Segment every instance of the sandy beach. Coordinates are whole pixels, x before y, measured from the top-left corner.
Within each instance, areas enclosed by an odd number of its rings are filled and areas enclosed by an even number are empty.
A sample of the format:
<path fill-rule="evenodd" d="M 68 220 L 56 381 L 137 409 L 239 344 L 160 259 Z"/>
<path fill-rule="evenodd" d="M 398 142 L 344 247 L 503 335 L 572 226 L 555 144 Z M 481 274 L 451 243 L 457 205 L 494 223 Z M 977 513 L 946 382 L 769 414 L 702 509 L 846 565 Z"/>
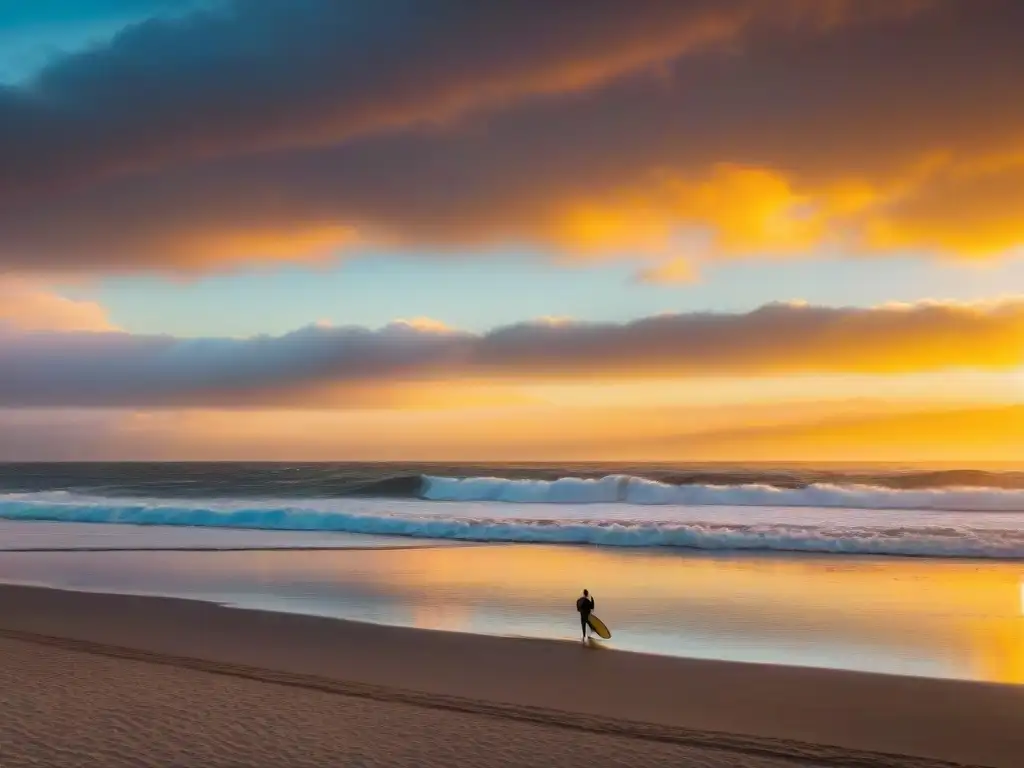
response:
<path fill-rule="evenodd" d="M 4 765 L 225 765 L 259 764 L 446 765 L 547 765 L 579 760 L 582 749 L 588 765 L 811 766 L 909 766 L 970 765 L 1011 768 L 1023 750 L 1024 687 L 658 657 L 560 642 L 464 635 L 225 608 L 201 602 L 0 586 L 0 696 L 6 716 L 0 721 L 0 762 Z"/>
<path fill-rule="evenodd" d="M 543 3 L 511 0 L 0 0 L 0 768 L 277 768 L 339 766 L 603 768 L 1024 768 L 1024 0 L 611 0 Z"/>

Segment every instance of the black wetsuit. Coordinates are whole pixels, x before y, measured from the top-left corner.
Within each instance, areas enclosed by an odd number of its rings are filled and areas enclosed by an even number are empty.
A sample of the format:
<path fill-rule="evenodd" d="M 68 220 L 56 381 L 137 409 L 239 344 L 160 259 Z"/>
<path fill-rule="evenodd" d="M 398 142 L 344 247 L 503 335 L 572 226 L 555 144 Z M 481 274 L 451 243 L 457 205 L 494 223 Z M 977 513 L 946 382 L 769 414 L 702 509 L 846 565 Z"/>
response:
<path fill-rule="evenodd" d="M 581 627 L 583 635 L 585 638 L 588 625 L 589 614 L 594 610 L 595 604 L 593 597 L 587 597 L 581 596 L 577 601 L 576 606 L 581 618 Z"/>

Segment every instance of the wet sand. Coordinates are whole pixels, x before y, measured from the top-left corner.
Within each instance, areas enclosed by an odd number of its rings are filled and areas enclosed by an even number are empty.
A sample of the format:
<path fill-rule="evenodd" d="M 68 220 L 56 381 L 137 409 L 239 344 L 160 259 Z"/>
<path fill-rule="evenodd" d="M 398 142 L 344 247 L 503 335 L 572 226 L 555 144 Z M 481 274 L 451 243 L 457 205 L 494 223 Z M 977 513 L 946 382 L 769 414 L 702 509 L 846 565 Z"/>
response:
<path fill-rule="evenodd" d="M 935 766 L 942 762 L 1011 768 L 1024 750 L 1024 687 L 765 665 L 689 660 L 620 652 L 566 642 L 491 637 L 361 624 L 313 617 L 228 609 L 205 603 L 158 598 L 91 594 L 0 586 L 0 765 L 236 765 L 240 764 L 471 765 L 531 765 L 579 762 L 582 749 L 587 765 L 779 766 Z"/>
<path fill-rule="evenodd" d="M 195 599 L 236 607 L 436 630 L 545 639 L 572 639 L 578 630 L 573 604 L 581 588 L 588 587 L 597 599 L 597 613 L 615 632 L 613 648 L 644 653 L 766 664 L 819 667 L 899 675 L 1024 684 L 1023 563 L 740 553 L 703 553 L 530 545 L 476 545 L 395 549 L 369 548 L 344 551 L 142 552 L 0 552 L 0 582 L 63 589 Z M 79 546 L 88 536 L 69 523 L 57 539 L 41 534 L 37 542 Z M 166 544 L 165 530 L 136 532 L 152 543 Z"/>

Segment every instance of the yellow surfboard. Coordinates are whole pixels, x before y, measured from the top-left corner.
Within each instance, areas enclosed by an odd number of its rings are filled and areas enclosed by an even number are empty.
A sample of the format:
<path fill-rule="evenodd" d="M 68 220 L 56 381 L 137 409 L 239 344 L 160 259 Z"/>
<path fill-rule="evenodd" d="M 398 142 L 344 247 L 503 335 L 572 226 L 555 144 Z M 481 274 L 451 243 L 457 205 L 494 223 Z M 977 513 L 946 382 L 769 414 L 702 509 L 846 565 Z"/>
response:
<path fill-rule="evenodd" d="M 590 627 L 597 635 L 603 639 L 611 639 L 611 633 L 605 624 L 599 618 L 592 614 L 588 615 L 588 623 Z"/>

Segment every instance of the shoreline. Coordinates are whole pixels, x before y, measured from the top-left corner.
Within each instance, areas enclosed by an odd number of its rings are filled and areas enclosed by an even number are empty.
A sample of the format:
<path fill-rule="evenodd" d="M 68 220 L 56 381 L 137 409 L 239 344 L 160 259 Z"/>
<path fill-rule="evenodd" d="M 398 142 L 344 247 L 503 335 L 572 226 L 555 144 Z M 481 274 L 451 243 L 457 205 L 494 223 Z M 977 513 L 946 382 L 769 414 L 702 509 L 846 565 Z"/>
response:
<path fill-rule="evenodd" d="M 70 525 L 113 526 L 149 531 L 154 529 L 195 532 L 253 533 L 259 535 L 313 535 L 322 534 L 371 539 L 398 539 L 403 541 L 385 545 L 231 545 L 148 546 L 116 545 L 108 546 L 0 547 L 0 554 L 81 552 L 320 552 L 420 550 L 436 548 L 477 547 L 555 547 L 604 550 L 618 552 L 681 554 L 685 556 L 787 558 L 792 557 L 834 559 L 838 561 L 892 560 L 949 562 L 963 564 L 1024 564 L 1024 556 L 946 553 L 942 554 L 905 552 L 835 551 L 825 549 L 773 547 L 767 548 L 738 547 L 734 548 L 705 547 L 673 544 L 646 545 L 597 543 L 578 541 L 554 541 L 461 537 L 448 538 L 410 533 L 371 533 L 305 528 L 265 528 L 223 525 L 200 525 L 169 523 L 71 521 L 53 517 L 14 518 L 0 516 L 0 523 L 30 524 L 35 523 Z M 1017 515 L 1018 511 L 998 511 L 983 513 L 995 515 Z"/>
<path fill-rule="evenodd" d="M 617 632 L 612 647 L 634 652 L 916 676 L 1024 684 L 1024 646 L 1020 646 L 1020 567 L 981 562 L 927 561 L 859 556 L 837 564 L 833 556 L 729 555 L 677 556 L 673 553 L 581 547 L 498 545 L 425 548 L 395 551 L 378 547 L 344 552 L 95 552 L 9 553 L 0 557 L 0 583 L 88 592 L 191 599 L 237 608 L 496 636 L 575 637 L 578 623 L 567 597 L 585 586 L 601 596 L 598 614 Z M 73 543 L 75 531 L 59 532 L 60 542 Z"/>
<path fill-rule="evenodd" d="M 993 564 L 1024 564 L 1024 557 L 961 555 L 907 554 L 892 554 L 869 552 L 835 552 L 822 550 L 771 548 L 707 548 L 678 545 L 647 545 L 597 544 L 581 542 L 562 542 L 440 538 L 399 533 L 386 535 L 297 529 L 271 529 L 129 523 L 81 523 L 56 520 L 18 520 L 0 517 L 0 523 L 11 522 L 30 524 L 37 522 L 56 523 L 69 526 L 80 525 L 114 526 L 146 530 L 225 531 L 237 533 L 283 534 L 312 533 L 342 534 L 348 537 L 373 539 L 384 538 L 403 539 L 403 543 L 376 545 L 329 544 L 325 545 L 286 544 L 282 545 L 144 545 L 9 547 L 0 546 L 0 554 L 63 553 L 99 552 L 104 553 L 129 552 L 316 552 L 391 551 L 495 547 L 558 548 L 641 554 L 678 555 L 692 557 L 743 559 L 814 559 L 826 562 L 901 561 L 988 565 Z"/>
<path fill-rule="evenodd" d="M 370 698 L 579 728 L 584 720 L 590 730 L 702 747 L 801 759 L 820 765 L 942 765 L 933 761 L 1010 768 L 1023 748 L 1024 686 L 945 680 L 814 668 L 699 660 L 624 651 L 597 653 L 575 642 L 467 634 L 226 607 L 201 600 L 70 591 L 41 587 L 2 585 L 0 589 L 0 637 L 122 659 L 138 660 Z"/>
<path fill-rule="evenodd" d="M 489 638 L 528 642 L 580 645 L 577 637 L 560 637 L 454 629 L 442 627 L 414 626 L 379 620 L 349 618 L 308 611 L 257 607 L 228 603 L 214 598 L 195 595 L 186 596 L 160 592 L 125 589 L 121 590 L 49 585 L 42 582 L 22 582 L 0 581 L 0 611 L 3 607 L 3 591 L 9 588 L 92 596 L 133 598 L 160 601 L 195 603 L 227 611 L 263 614 L 274 616 L 292 616 L 331 622 L 338 624 L 413 631 L 433 634 L 440 633 L 475 638 Z M 1003 685 L 1024 691 L 1024 684 L 1006 683 L 997 681 L 913 674 L 876 670 L 849 669 L 818 664 L 795 664 L 688 656 L 652 650 L 616 647 L 614 640 L 604 641 L 596 637 L 591 650 L 697 663 L 733 664 L 756 667 L 848 673 L 903 679 Z M 215 553 L 222 550 L 132 550 L 112 549 L 111 552 L 132 551 L 211 552 Z M 0 617 L 0 637 L 8 634 L 2 617 Z M 389 551 L 395 548 L 376 548 L 376 551 Z M 276 552 L 281 550 L 244 550 L 239 551 L 265 551 Z M 0 550 L 1 555 L 12 550 Z M 81 550 L 52 550 L 58 552 Z M 108 550 L 85 550 L 103 552 Z"/>

